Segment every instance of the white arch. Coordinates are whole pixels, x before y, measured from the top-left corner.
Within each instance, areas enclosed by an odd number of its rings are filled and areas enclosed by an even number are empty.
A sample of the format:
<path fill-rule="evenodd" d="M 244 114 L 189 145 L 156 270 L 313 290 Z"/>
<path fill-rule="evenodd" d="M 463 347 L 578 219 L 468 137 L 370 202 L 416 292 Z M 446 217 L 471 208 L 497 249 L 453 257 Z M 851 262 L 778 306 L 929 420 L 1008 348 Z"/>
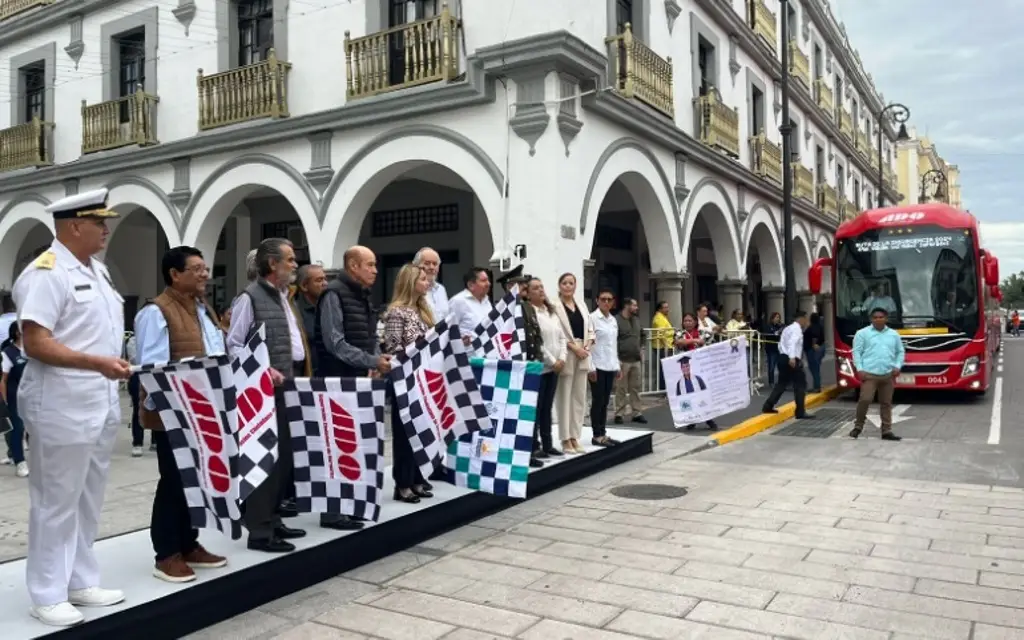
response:
<path fill-rule="evenodd" d="M 213 256 L 220 233 L 229 217 L 243 200 L 258 189 L 271 188 L 286 199 L 296 212 L 308 240 L 311 262 L 324 261 L 329 254 L 322 253 L 317 213 L 306 192 L 293 176 L 281 168 L 254 159 L 250 161 L 240 162 L 223 172 L 215 171 L 213 181 L 202 185 L 196 201 L 188 207 L 192 213 L 181 237 L 181 244 L 194 246 L 208 256 Z"/>
<path fill-rule="evenodd" d="M 823 233 L 818 237 L 818 241 L 814 253 L 814 258 L 815 260 L 820 258 L 832 256 L 832 238 L 827 234 Z"/>
<path fill-rule="evenodd" d="M 771 213 L 767 208 L 759 207 L 747 219 L 745 228 L 743 273 L 747 273 L 750 268 L 751 249 L 756 248 L 761 268 L 762 285 L 774 287 L 784 286 L 782 244 L 778 236 Z"/>
<path fill-rule="evenodd" d="M 651 262 L 651 273 L 678 272 L 684 270 L 675 248 L 679 243 L 678 233 L 672 221 L 673 209 L 672 195 L 665 190 L 658 170 L 649 157 L 635 148 L 623 146 L 616 150 L 605 162 L 594 182 L 585 219 L 596 222 L 587 225 L 582 240 L 589 256 L 593 243 L 598 217 L 606 195 L 615 182 L 619 181 L 627 189 L 639 214 L 643 226 Z"/>
<path fill-rule="evenodd" d="M 447 169 L 455 174 L 468 185 L 482 206 L 488 223 L 493 245 L 496 251 L 502 250 L 501 219 L 503 208 L 500 190 L 485 167 L 463 147 L 436 136 L 410 135 L 388 141 L 368 153 L 354 165 L 338 186 L 326 208 L 322 223 L 322 231 L 316 238 L 318 251 L 326 265 L 340 267 L 344 251 L 350 246 L 357 243 L 365 217 L 382 190 L 400 176 L 412 169 L 425 164 L 434 164 Z M 315 240 L 310 237 L 311 251 Z"/>
<path fill-rule="evenodd" d="M 698 217 L 703 217 L 710 235 L 715 255 L 718 278 L 736 280 L 741 278 L 739 250 L 735 217 L 735 210 L 724 189 L 716 180 L 701 181 L 689 197 L 682 250 L 683 261 L 688 265 L 693 229 Z"/>
<path fill-rule="evenodd" d="M 181 244 L 176 216 L 168 207 L 167 203 L 150 190 L 136 183 L 121 183 L 111 188 L 108 195 L 108 208 L 116 210 L 122 217 L 111 225 L 111 233 L 108 243 L 113 240 L 117 226 L 127 217 L 140 209 L 147 211 L 160 226 L 167 239 L 169 246 L 173 247 Z"/>
<path fill-rule="evenodd" d="M 44 225 L 53 235 L 54 231 L 53 217 L 45 212 L 45 205 L 35 200 L 24 200 L 8 210 L 0 221 L 0 289 L 11 291 L 15 280 L 14 268 L 23 243 L 31 230 L 38 225 Z"/>

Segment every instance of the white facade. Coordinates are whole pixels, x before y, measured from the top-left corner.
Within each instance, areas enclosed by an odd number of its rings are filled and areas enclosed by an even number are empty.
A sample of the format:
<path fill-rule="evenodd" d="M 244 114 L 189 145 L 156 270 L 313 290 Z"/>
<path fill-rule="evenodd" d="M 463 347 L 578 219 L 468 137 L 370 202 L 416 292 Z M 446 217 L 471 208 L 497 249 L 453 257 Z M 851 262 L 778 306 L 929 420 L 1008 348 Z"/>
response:
<path fill-rule="evenodd" d="M 779 144 L 779 59 L 755 34 L 749 18 L 757 0 L 520 0 L 508 4 L 485 0 L 405 2 L 406 34 L 354 42 L 350 54 L 396 50 L 385 65 L 350 74 L 344 33 L 354 39 L 389 29 L 392 0 L 263 1 L 249 4 L 273 23 L 273 43 L 258 42 L 259 56 L 272 62 L 242 67 L 238 43 L 247 40 L 236 0 L 157 0 L 127 3 L 114 0 L 59 0 L 0 20 L 0 58 L 9 62 L 10 87 L 0 85 L 0 178 L 0 290 L 9 290 L 22 266 L 49 242 L 52 224 L 43 207 L 66 194 L 106 185 L 111 205 L 122 212 L 104 258 L 125 297 L 137 304 L 162 288 L 158 259 L 167 246 L 193 244 L 215 260 L 215 303 L 224 306 L 244 283 L 244 254 L 265 235 L 286 235 L 304 248 L 299 257 L 336 269 L 347 246 L 360 242 L 375 250 L 383 266 L 378 295 L 382 299 L 390 277 L 420 246 L 431 245 L 442 253 L 444 282 L 452 293 L 461 288 L 461 272 L 526 248 L 525 270 L 544 279 L 552 293 L 559 273 L 577 273 L 589 294 L 602 285 L 638 299 L 646 316 L 659 298 L 669 301 L 673 317 L 704 299 L 757 314 L 782 307 L 781 188 L 754 173 L 750 137 L 759 121 L 769 141 Z M 818 180 L 866 207 L 878 186 L 866 159 L 842 139 L 837 116 L 816 107 L 811 91 L 792 81 L 793 151 Z M 823 1 L 792 2 L 795 45 L 813 59 L 815 45 L 822 49 L 821 82 L 834 87 L 836 74 L 845 79 L 844 107 L 877 114 L 882 104 Z M 660 59 L 671 65 L 671 114 L 623 91 L 605 39 L 621 30 L 615 7 L 630 5 L 639 60 Z M 703 144 L 693 104 L 703 77 L 738 114 L 740 149 L 736 159 Z M 808 266 L 828 252 L 838 217 L 795 197 L 794 245 L 798 289 L 806 289 Z M 39 157 L 20 169 L 9 142 L 34 110 L 51 128 L 40 137 L 22 137 Z M 148 100 L 133 115 L 113 101 L 105 117 L 83 108 L 133 94 L 125 88 L 135 78 Z M 83 154 L 83 121 L 115 142 Z M 449 32 L 442 19 L 415 22 L 448 11 L 462 21 Z M 418 76 L 420 81 L 377 92 L 364 89 Z M 133 51 L 144 53 L 136 67 L 122 70 Z M 779 0 L 766 0 L 765 7 L 778 16 Z"/>

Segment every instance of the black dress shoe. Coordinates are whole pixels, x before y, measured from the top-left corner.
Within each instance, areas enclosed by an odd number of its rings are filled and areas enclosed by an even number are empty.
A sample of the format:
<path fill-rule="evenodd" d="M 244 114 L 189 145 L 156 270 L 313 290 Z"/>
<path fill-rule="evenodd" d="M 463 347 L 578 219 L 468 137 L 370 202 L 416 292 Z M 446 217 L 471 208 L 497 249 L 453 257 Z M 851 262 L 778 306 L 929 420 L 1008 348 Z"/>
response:
<path fill-rule="evenodd" d="M 617 424 L 623 424 L 623 418 L 620 416 L 615 416 L 614 419 L 614 423 Z"/>
<path fill-rule="evenodd" d="M 536 457 L 531 456 L 529 463 L 529 466 L 533 468 L 540 468 L 544 467 L 544 462 Z"/>
<path fill-rule="evenodd" d="M 286 553 L 296 550 L 294 545 L 280 538 L 274 537 L 275 538 L 257 539 L 249 539 L 247 543 L 247 549 L 261 551 L 272 553 Z"/>
<path fill-rule="evenodd" d="M 649 423 L 645 416 L 639 414 L 635 416 L 634 416 L 632 420 L 634 422 L 640 424 L 645 424 Z"/>
<path fill-rule="evenodd" d="M 762 413 L 765 414 L 777 414 L 778 410 L 773 408 L 767 407 L 763 407 L 762 409 Z"/>
<path fill-rule="evenodd" d="M 393 499 L 397 501 L 412 504 L 416 504 L 420 502 L 420 498 L 415 493 L 411 493 L 407 496 L 404 495 L 396 488 L 393 495 Z"/>
<path fill-rule="evenodd" d="M 306 531 L 281 525 L 275 528 L 274 533 L 275 537 L 285 540 L 302 538 L 306 536 Z"/>
<path fill-rule="evenodd" d="M 295 503 L 293 500 L 281 501 L 277 511 L 281 518 L 292 518 L 297 517 L 299 512 Z"/>
<path fill-rule="evenodd" d="M 323 528 L 345 531 L 360 530 L 364 528 L 364 523 L 348 515 L 333 514 L 329 517 L 321 517 L 320 526 Z"/>
<path fill-rule="evenodd" d="M 543 450 L 545 454 L 550 457 L 563 457 L 564 453 L 560 450 L 556 449 L 552 446 L 547 446 Z"/>
<path fill-rule="evenodd" d="M 429 490 L 423 487 L 416 487 L 415 485 L 412 489 L 413 494 L 421 498 L 431 498 L 435 495 Z"/>
<path fill-rule="evenodd" d="M 800 420 L 807 420 L 816 419 L 816 416 L 811 414 L 805 414 L 801 415 L 795 416 L 795 419 Z"/>
<path fill-rule="evenodd" d="M 541 449 L 535 449 L 532 453 L 532 457 L 540 459 L 546 459 L 550 457 L 546 452 Z"/>
<path fill-rule="evenodd" d="M 881 439 L 891 441 L 901 441 L 902 437 L 895 435 L 892 431 L 888 431 L 881 434 Z"/>
<path fill-rule="evenodd" d="M 425 481 L 420 483 L 420 484 L 424 489 L 428 491 L 432 491 L 434 487 L 431 483 Z"/>
<path fill-rule="evenodd" d="M 861 434 L 862 433 L 862 429 L 857 427 L 854 427 L 849 433 L 849 437 L 853 439 L 857 439 Z"/>

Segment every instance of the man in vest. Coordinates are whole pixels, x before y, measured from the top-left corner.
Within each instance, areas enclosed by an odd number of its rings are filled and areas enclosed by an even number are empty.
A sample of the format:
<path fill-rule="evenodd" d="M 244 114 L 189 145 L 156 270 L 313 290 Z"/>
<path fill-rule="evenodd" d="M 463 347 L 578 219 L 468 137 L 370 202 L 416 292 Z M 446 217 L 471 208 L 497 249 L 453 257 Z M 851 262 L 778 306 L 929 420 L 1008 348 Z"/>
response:
<path fill-rule="evenodd" d="M 249 532 L 248 548 L 273 553 L 290 552 L 296 548 L 288 540 L 306 536 L 305 531 L 283 525 L 278 509 L 281 499 L 281 483 L 291 477 L 292 463 L 292 448 L 283 392 L 280 387 L 286 379 L 305 374 L 307 357 L 299 320 L 288 298 L 288 290 L 297 267 L 292 243 L 285 239 L 271 238 L 262 241 L 257 249 L 256 258 L 258 276 L 233 303 L 231 323 L 226 339 L 227 351 L 234 356 L 246 345 L 248 340 L 261 324 L 265 326 L 272 378 L 277 389 L 275 393 L 278 433 L 278 462 L 274 469 L 245 501 L 245 525 Z"/>
<path fill-rule="evenodd" d="M 299 313 L 307 339 L 312 339 L 315 328 L 316 307 L 320 296 L 327 285 L 327 278 L 323 266 L 316 264 L 309 264 L 298 268 L 295 290 L 293 296 L 295 306 Z M 316 371 L 316 349 L 311 349 L 308 355 L 311 360 L 311 368 Z"/>
<path fill-rule="evenodd" d="M 209 270 L 199 249 L 187 246 L 179 246 L 169 250 L 162 258 L 161 271 L 166 287 L 163 292 L 140 310 L 135 319 L 136 362 L 143 365 L 225 353 L 224 341 L 215 311 L 206 304 L 205 294 Z M 156 446 L 159 479 L 153 501 L 150 534 L 155 554 L 154 577 L 174 584 L 196 580 L 195 568 L 218 568 L 227 565 L 227 559 L 208 552 L 198 541 L 198 531 L 192 526 L 182 480 L 171 444 L 159 415 L 144 389 L 140 389 L 140 420 L 144 428 L 151 430 L 151 440 Z"/>
<path fill-rule="evenodd" d="M 377 275 L 376 257 L 370 249 L 362 246 L 352 246 L 343 255 L 344 270 L 328 285 L 318 301 L 314 332 L 314 343 L 318 353 L 316 377 L 366 377 L 373 371 L 385 376 L 391 369 L 391 355 L 381 353 L 376 331 L 377 317 L 371 302 L 371 290 Z M 360 529 L 364 524 L 346 515 L 334 514 L 321 514 L 320 523 L 322 527 L 340 530 Z"/>

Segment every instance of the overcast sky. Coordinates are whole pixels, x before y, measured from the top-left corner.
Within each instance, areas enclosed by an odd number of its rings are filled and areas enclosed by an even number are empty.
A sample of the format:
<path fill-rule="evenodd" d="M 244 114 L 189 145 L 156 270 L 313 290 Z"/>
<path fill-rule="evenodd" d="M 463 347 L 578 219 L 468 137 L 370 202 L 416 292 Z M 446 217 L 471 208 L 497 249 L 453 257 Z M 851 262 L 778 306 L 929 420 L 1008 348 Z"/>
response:
<path fill-rule="evenodd" d="M 851 41 L 887 101 L 901 102 L 911 109 L 911 122 L 921 136 L 926 133 L 934 142 L 941 157 L 960 168 L 963 206 L 981 219 L 983 243 L 999 257 L 1003 275 L 1024 269 L 1024 196 L 1021 192 L 1020 166 L 1024 161 L 1024 122 L 1021 105 L 1024 100 L 1024 19 L 1024 0 L 831 0 L 834 15 L 845 24 Z"/>

